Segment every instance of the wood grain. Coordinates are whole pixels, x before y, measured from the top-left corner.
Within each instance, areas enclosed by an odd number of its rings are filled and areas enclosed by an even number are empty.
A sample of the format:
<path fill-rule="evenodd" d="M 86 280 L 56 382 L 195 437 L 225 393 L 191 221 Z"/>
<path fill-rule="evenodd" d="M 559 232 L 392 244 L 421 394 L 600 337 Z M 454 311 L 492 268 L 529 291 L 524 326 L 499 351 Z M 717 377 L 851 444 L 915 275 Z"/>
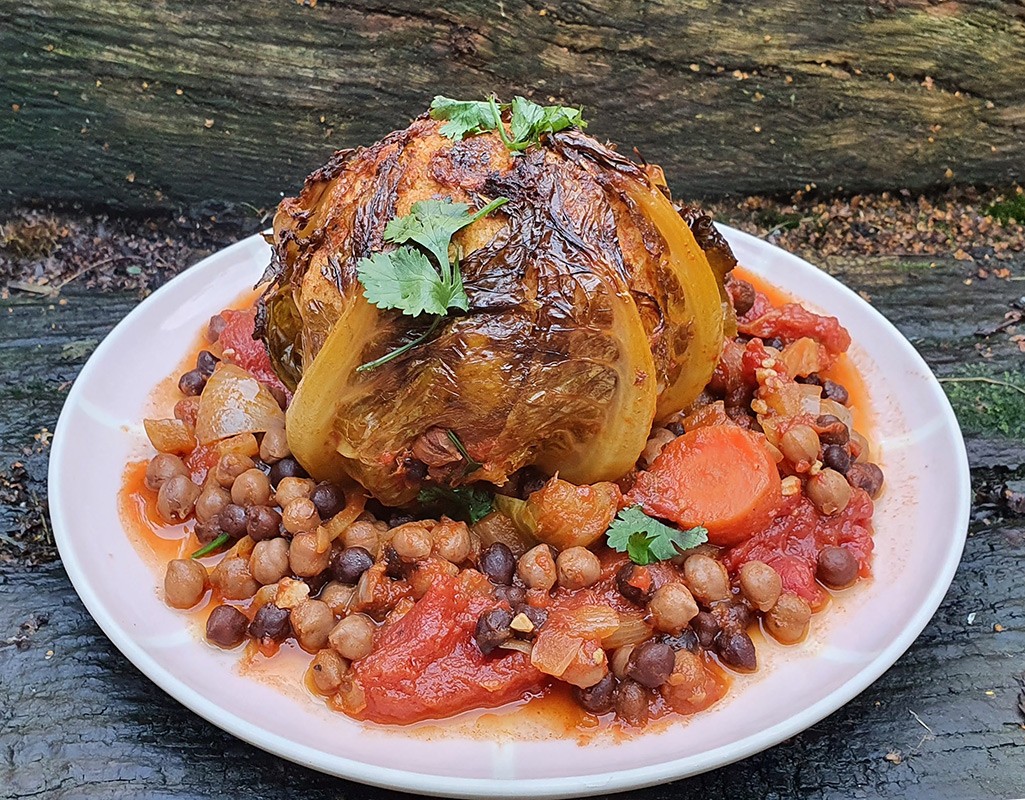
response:
<path fill-rule="evenodd" d="M 520 92 L 584 104 L 593 131 L 664 165 L 677 194 L 690 197 L 793 190 L 811 181 L 826 189 L 929 188 L 951 182 L 1004 184 L 1021 177 L 1025 156 L 1025 58 L 1025 6 L 1012 0 L 739 0 L 678 0 L 545 2 L 457 0 L 436 7 L 413 0 L 319 1 L 314 7 L 270 0 L 136 4 L 106 0 L 54 0 L 45 4 L 0 0 L 0 205 L 40 199 L 136 209 L 159 207 L 216 210 L 226 203 L 270 207 L 336 148 L 370 142 L 424 110 L 435 92 L 463 97 Z"/>
<path fill-rule="evenodd" d="M 740 800 L 891 798 L 931 800 L 1020 797 L 1025 739 L 1017 706 L 1025 636 L 1025 592 L 1020 565 L 1025 553 L 1025 520 L 1019 517 L 982 522 L 983 509 L 978 505 L 963 561 L 941 609 L 907 654 L 875 684 L 838 712 L 782 745 L 735 765 L 671 785 L 620 795 L 637 800 L 701 797 Z M 394 793 L 359 786 L 308 771 L 237 741 L 185 710 L 137 672 L 100 632 L 73 591 L 59 563 L 32 567 L 15 558 L 0 567 L 0 798 L 191 798 L 224 797 L 337 799 L 395 797 Z M 127 294 L 69 293 L 64 307 L 37 296 L 0 301 L 0 470 L 17 460 L 27 465 L 29 493 L 45 498 L 46 450 L 32 437 L 41 427 L 52 429 L 67 386 L 84 360 L 89 342 L 100 339 L 140 298 Z M 908 336 L 938 372 L 946 375 L 977 361 L 974 332 L 980 321 L 1000 319 L 1021 284 L 992 280 L 964 289 L 964 266 L 950 259 L 927 269 L 914 259 L 882 257 L 830 260 L 828 269 L 862 292 Z M 1025 442 L 992 430 L 968 430 L 976 486 L 1025 467 Z M 12 502 L 0 505 L 0 532 L 10 532 L 39 508 Z M 998 370 L 1020 366 L 1021 353 L 996 348 L 990 368 Z"/>

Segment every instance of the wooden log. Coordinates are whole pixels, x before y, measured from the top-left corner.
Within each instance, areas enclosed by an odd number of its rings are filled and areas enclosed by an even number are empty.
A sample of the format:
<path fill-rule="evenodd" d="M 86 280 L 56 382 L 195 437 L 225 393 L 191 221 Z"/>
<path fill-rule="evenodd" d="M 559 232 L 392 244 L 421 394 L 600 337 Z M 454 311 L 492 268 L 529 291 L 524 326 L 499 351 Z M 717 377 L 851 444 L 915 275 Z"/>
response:
<path fill-rule="evenodd" d="M 961 567 L 939 612 L 907 654 L 877 682 L 840 711 L 778 747 L 734 765 L 672 785 L 623 794 L 629 800 L 665 800 L 691 796 L 740 800 L 873 797 L 914 798 L 1014 797 L 1021 794 L 1021 764 L 1025 749 L 1018 708 L 1025 623 L 1025 587 L 1019 577 L 1025 519 L 994 517 L 992 524 L 974 522 Z M 81 605 L 58 563 L 32 566 L 11 548 L 1 548 L 0 577 L 0 798 L 247 797 L 323 800 L 358 797 L 374 800 L 396 797 L 393 792 L 357 786 L 306 770 L 243 744 L 182 708 L 142 675 L 106 639 Z M 53 426 L 67 386 L 91 347 L 139 300 L 136 295 L 65 292 L 66 306 L 53 299 L 22 295 L 0 301 L 0 533 L 11 534 L 41 512 L 30 499 L 45 496 L 45 447 L 32 434 Z M 964 287 L 964 265 L 951 259 L 937 259 L 935 267 L 916 259 L 883 257 L 853 259 L 833 257 L 826 268 L 869 297 L 914 343 L 941 375 L 958 374 L 965 364 L 995 372 L 1020 367 L 1021 353 L 994 340 L 992 358 L 981 367 L 974 333 L 980 322 L 999 321 L 1022 284 L 992 279 Z M 997 474 L 990 467 L 1025 470 L 1025 438 L 1002 434 L 994 417 L 985 428 L 966 428 L 977 489 Z M 16 496 L 3 493 L 4 477 L 14 460 L 27 464 L 26 491 Z M 1003 460 L 995 464 L 992 443 L 1002 448 Z"/>
<path fill-rule="evenodd" d="M 1001 184 L 1020 178 L 1025 160 L 1025 58 L 1025 14 L 1020 3 L 992 0 L 929 2 L 922 0 L 654 0 L 642 3 L 454 0 L 434 7 L 412 0 L 298 3 L 255 0 L 244 5 L 176 0 L 160 4 L 67 0 L 33 4 L 0 0 L 0 175 L 4 176 L 0 205 L 36 200 L 71 201 L 136 209 L 234 203 L 270 208 L 337 148 L 371 142 L 425 109 L 435 92 L 471 99 L 492 91 L 583 103 L 593 131 L 664 165 L 678 195 L 787 192 L 811 182 L 828 189 L 928 188 L 955 182 Z"/>

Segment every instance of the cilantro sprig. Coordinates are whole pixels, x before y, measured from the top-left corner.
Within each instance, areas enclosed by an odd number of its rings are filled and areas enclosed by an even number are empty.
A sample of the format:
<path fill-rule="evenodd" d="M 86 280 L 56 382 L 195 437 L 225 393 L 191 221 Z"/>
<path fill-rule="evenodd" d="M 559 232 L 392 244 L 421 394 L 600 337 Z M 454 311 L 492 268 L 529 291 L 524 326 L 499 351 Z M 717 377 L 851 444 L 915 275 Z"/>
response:
<path fill-rule="evenodd" d="M 382 309 L 399 309 L 405 315 L 417 317 L 425 313 L 436 316 L 427 331 L 410 342 L 380 358 L 357 367 L 360 372 L 370 370 L 409 351 L 430 337 L 437 328 L 442 318 L 453 310 L 467 311 L 469 307 L 456 252 L 455 260 L 450 260 L 449 252 L 452 238 L 458 231 L 487 215 L 507 202 L 509 198 L 499 197 L 471 215 L 468 205 L 447 200 L 425 200 L 413 204 L 409 214 L 389 221 L 384 230 L 384 241 L 402 246 L 391 251 L 375 253 L 359 262 L 357 272 L 367 300 Z"/>
<path fill-rule="evenodd" d="M 417 501 L 428 509 L 445 511 L 454 518 L 474 524 L 492 512 L 494 505 L 494 494 L 477 486 L 462 486 L 453 488 L 438 486 L 431 486 L 420 490 Z"/>
<path fill-rule="evenodd" d="M 459 101 L 439 95 L 434 98 L 430 110 L 431 118 L 447 121 L 439 130 L 444 136 L 456 140 L 488 131 L 497 131 L 507 148 L 515 154 L 539 143 L 542 135 L 557 132 L 570 127 L 586 128 L 581 109 L 568 106 L 542 106 L 521 96 L 515 97 L 511 103 L 500 104 L 493 95 L 484 101 Z M 509 132 L 501 120 L 504 111 L 510 111 Z"/>
<path fill-rule="evenodd" d="M 670 559 L 707 541 L 707 529 L 699 526 L 683 531 L 669 526 L 647 515 L 639 505 L 620 510 L 607 533 L 608 545 L 618 552 L 626 552 L 633 562 L 642 565 Z"/>

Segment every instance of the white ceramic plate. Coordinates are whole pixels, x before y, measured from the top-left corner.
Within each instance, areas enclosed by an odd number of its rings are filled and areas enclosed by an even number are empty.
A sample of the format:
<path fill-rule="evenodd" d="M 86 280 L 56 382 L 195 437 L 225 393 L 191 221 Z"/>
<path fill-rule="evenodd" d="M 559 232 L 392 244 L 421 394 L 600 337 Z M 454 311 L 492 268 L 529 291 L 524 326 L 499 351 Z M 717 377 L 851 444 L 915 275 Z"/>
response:
<path fill-rule="evenodd" d="M 877 506 L 875 580 L 849 592 L 825 614 L 816 617 L 809 641 L 788 650 L 767 641 L 758 650 L 763 667 L 755 678 L 736 680 L 728 698 L 705 713 L 620 742 L 602 738 L 582 747 L 571 737 L 518 738 L 507 733 L 508 717 L 474 735 L 472 726 L 407 730 L 366 726 L 329 711 L 291 681 L 260 681 L 237 674 L 237 655 L 209 648 L 158 595 L 158 578 L 123 534 L 116 501 L 126 462 L 146 457 L 148 448 L 141 426 L 153 389 L 177 368 L 210 318 L 254 283 L 268 262 L 269 248 L 257 235 L 217 253 L 171 281 L 133 310 L 97 348 L 70 391 L 53 440 L 49 474 L 49 507 L 63 563 L 86 607 L 115 645 L 152 680 L 187 707 L 230 733 L 272 753 L 327 773 L 384 787 L 449 796 L 555 797 L 589 795 L 661 783 L 728 764 L 769 747 L 809 727 L 856 696 L 898 659 L 930 620 L 948 588 L 963 549 L 971 501 L 966 451 L 952 410 L 926 364 L 897 330 L 861 298 L 810 264 L 746 234 L 723 228 L 742 266 L 815 308 L 838 317 L 853 335 L 852 357 L 868 385 L 875 422 L 874 432 L 888 486 Z"/>

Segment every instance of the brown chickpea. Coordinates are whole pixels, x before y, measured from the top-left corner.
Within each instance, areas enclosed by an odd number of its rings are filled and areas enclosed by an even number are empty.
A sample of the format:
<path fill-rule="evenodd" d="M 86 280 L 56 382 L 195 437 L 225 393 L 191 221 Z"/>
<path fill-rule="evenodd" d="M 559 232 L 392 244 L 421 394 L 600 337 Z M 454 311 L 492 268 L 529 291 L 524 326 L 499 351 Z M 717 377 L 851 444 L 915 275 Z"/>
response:
<path fill-rule="evenodd" d="M 678 634 L 698 614 L 699 609 L 689 589 L 681 583 L 675 582 L 669 582 L 658 588 L 654 593 L 648 605 L 648 609 L 651 615 L 651 620 L 657 630 L 667 633 Z"/>
<path fill-rule="evenodd" d="M 342 542 L 346 548 L 360 547 L 368 551 L 372 556 L 376 557 L 380 549 L 380 538 L 381 532 L 373 522 L 359 520 L 349 525 L 342 534 Z"/>
<path fill-rule="evenodd" d="M 766 630 L 778 641 L 784 644 L 793 644 L 801 640 L 805 635 L 808 629 L 812 613 L 810 607 L 806 601 L 792 593 L 783 593 L 772 608 L 764 615 L 763 620 Z"/>
<path fill-rule="evenodd" d="M 222 455 L 211 473 L 215 482 L 225 489 L 230 489 L 236 478 L 244 472 L 255 467 L 253 459 L 235 452 L 229 452 Z"/>
<path fill-rule="evenodd" d="M 844 510 L 847 506 L 851 498 L 851 487 L 844 475 L 832 469 L 823 469 L 807 481 L 806 492 L 810 500 L 821 513 L 828 515 L 834 515 Z"/>
<path fill-rule="evenodd" d="M 586 588 L 597 582 L 601 573 L 601 565 L 597 556 L 585 547 L 574 546 L 560 552 L 556 560 L 557 576 L 559 586 L 569 590 Z"/>
<path fill-rule="evenodd" d="M 291 454 L 284 427 L 273 427 L 265 432 L 260 443 L 259 454 L 262 461 L 268 464 L 272 464 L 277 462 Z"/>
<path fill-rule="evenodd" d="M 157 510 L 162 519 L 168 522 L 175 523 L 183 521 L 191 515 L 196 501 L 200 493 L 200 488 L 185 475 L 177 475 L 163 482 L 159 490 L 157 500 Z"/>
<path fill-rule="evenodd" d="M 518 576 L 528 588 L 548 591 L 555 585 L 557 578 L 557 570 L 555 561 L 552 557 L 550 547 L 544 543 L 532 548 L 522 555 L 517 563 L 516 572 Z"/>
<path fill-rule="evenodd" d="M 331 609 L 323 601 L 306 599 L 290 610 L 290 622 L 297 641 L 302 648 L 310 652 L 315 652 L 325 647 L 335 619 Z"/>
<path fill-rule="evenodd" d="M 330 632 L 328 639 L 331 647 L 341 656 L 352 661 L 358 660 L 368 655 L 372 651 L 375 627 L 372 621 L 366 616 L 362 614 L 352 614 L 339 621 Z"/>
<path fill-rule="evenodd" d="M 159 453 L 148 462 L 144 481 L 147 488 L 156 491 L 168 480 L 177 476 L 189 476 L 189 471 L 180 457 L 169 453 Z"/>
<path fill-rule="evenodd" d="M 192 559 L 174 559 L 167 564 L 164 582 L 164 593 L 167 604 L 177 609 L 187 609 L 196 605 L 202 599 L 207 587 L 207 573 L 203 565 Z"/>
<path fill-rule="evenodd" d="M 694 597 L 700 602 L 706 606 L 718 601 L 728 599 L 731 595 L 731 590 L 728 573 L 722 563 L 705 554 L 694 554 L 686 559 L 684 563 L 684 581 Z"/>
<path fill-rule="evenodd" d="M 649 701 L 648 692 L 639 684 L 631 680 L 626 680 L 620 684 L 616 692 L 615 705 L 617 717 L 632 726 L 642 726 L 647 722 L 649 713 Z"/>
<path fill-rule="evenodd" d="M 817 432 L 810 425 L 798 424 L 789 428 L 780 439 L 779 448 L 790 463 L 796 468 L 803 466 L 805 470 L 819 458 L 820 442 Z"/>
<path fill-rule="evenodd" d="M 289 551 L 289 561 L 293 574 L 302 577 L 312 577 L 318 575 L 328 568 L 331 553 L 329 543 L 321 549 L 321 537 L 315 530 L 303 533 L 297 533 L 292 539 Z"/>
<path fill-rule="evenodd" d="M 336 581 L 332 581 L 323 588 L 318 599 L 326 603 L 331 609 L 336 616 L 344 616 L 348 611 L 354 602 L 355 591 L 355 587 L 345 585 Z"/>
<path fill-rule="evenodd" d="M 413 522 L 399 526 L 392 531 L 391 544 L 400 558 L 413 561 L 423 559 L 430 555 L 433 545 L 430 533 L 424 526 Z"/>
<path fill-rule="evenodd" d="M 230 556 L 219 562 L 212 572 L 210 578 L 211 583 L 219 589 L 224 598 L 231 600 L 243 600 L 253 597 L 260 587 L 250 572 L 248 559 L 237 556 Z"/>
<path fill-rule="evenodd" d="M 766 563 L 759 561 L 751 561 L 742 565 L 739 571 L 739 585 L 744 596 L 757 608 L 763 612 L 768 611 L 778 600 L 782 591 L 782 581 L 778 572 Z"/>
<path fill-rule="evenodd" d="M 471 541 L 469 529 L 465 522 L 444 519 L 432 529 L 431 534 L 433 541 L 433 553 L 438 556 L 454 564 L 461 564 L 469 558 L 471 550 Z"/>
<path fill-rule="evenodd" d="M 241 473 L 235 480 L 231 488 L 231 498 L 233 503 L 245 507 L 266 505 L 270 501 L 271 491 L 269 480 L 265 474 L 258 469 L 254 468 Z"/>
<path fill-rule="evenodd" d="M 250 557 L 250 571 L 254 579 L 262 585 L 276 584 L 279 580 L 290 573 L 289 543 L 283 536 L 256 542 Z"/>
<path fill-rule="evenodd" d="M 215 519 L 231 501 L 231 495 L 224 489 L 214 482 L 209 482 L 203 488 L 195 504 L 195 517 L 201 522 L 208 522 Z"/>
<path fill-rule="evenodd" d="M 310 665 L 310 674 L 312 681 L 318 692 L 326 696 L 332 695 L 340 688 L 345 674 L 349 668 L 347 660 L 340 656 L 334 651 L 330 649 L 322 649 L 314 658 Z"/>
<path fill-rule="evenodd" d="M 858 579 L 860 566 L 857 558 L 847 549 L 840 546 L 826 545 L 820 551 L 817 558 L 816 578 L 830 589 L 841 589 L 850 586 Z"/>
<path fill-rule="evenodd" d="M 316 485 L 311 479 L 288 476 L 281 479 L 277 485 L 274 497 L 275 503 L 283 509 L 295 499 L 308 499 Z"/>
<path fill-rule="evenodd" d="M 853 486 L 860 488 L 868 493 L 871 498 L 876 499 L 883 488 L 884 476 L 882 471 L 876 464 L 865 461 L 853 464 L 849 469 L 846 475 L 848 482 Z"/>
<path fill-rule="evenodd" d="M 288 533 L 296 534 L 310 531 L 316 528 L 321 522 L 315 506 L 312 501 L 307 498 L 299 497 L 289 502 L 282 510 L 282 525 Z"/>

